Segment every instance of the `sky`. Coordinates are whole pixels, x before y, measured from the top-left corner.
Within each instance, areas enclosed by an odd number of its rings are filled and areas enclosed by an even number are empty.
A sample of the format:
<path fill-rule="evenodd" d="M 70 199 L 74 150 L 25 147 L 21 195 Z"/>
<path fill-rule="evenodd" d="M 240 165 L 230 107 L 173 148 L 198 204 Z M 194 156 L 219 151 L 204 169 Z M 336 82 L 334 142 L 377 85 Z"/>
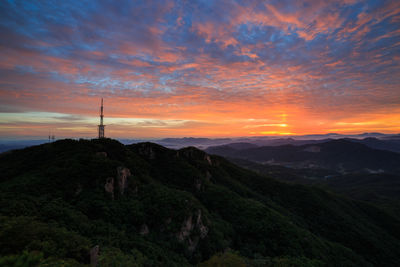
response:
<path fill-rule="evenodd" d="M 339 133 L 348 134 L 367 132 L 400 133 L 400 1 L 315 0 L 303 1 L 281 0 L 262 1 L 244 0 L 205 0 L 83 1 L 21 1 L 1 0 L 0 5 L 0 139 L 15 138 L 46 138 L 50 132 L 58 137 L 96 137 L 100 102 L 104 98 L 105 136 L 115 138 L 203 137 L 221 137 Z"/>

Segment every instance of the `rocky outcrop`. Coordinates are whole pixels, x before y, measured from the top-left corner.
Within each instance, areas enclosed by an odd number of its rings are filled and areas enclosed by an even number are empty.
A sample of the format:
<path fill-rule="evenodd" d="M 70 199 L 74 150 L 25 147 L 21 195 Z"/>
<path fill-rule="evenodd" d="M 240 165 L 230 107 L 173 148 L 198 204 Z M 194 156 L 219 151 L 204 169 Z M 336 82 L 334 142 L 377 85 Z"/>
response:
<path fill-rule="evenodd" d="M 145 224 L 144 223 L 141 227 L 139 234 L 144 236 L 149 234 L 149 229 L 147 225 Z"/>
<path fill-rule="evenodd" d="M 198 244 L 199 240 L 199 238 L 200 237 L 196 236 L 192 238 L 189 238 L 188 241 L 188 247 L 187 247 L 190 252 L 193 252 L 196 248 Z"/>
<path fill-rule="evenodd" d="M 200 192 L 204 187 L 204 183 L 210 182 L 212 177 L 211 173 L 207 170 L 204 178 L 196 178 L 194 181 L 194 186 L 197 192 Z"/>
<path fill-rule="evenodd" d="M 200 233 L 200 238 L 202 239 L 206 237 L 208 233 L 208 228 L 204 225 L 202 221 L 202 217 L 201 210 L 198 210 L 196 221 L 196 226 L 198 229 Z"/>
<path fill-rule="evenodd" d="M 111 177 L 107 178 L 107 179 L 104 187 L 106 192 L 110 193 L 112 197 L 113 200 L 114 198 L 114 178 L 112 177 Z"/>
<path fill-rule="evenodd" d="M 209 165 L 212 165 L 212 161 L 210 156 L 206 154 L 205 153 L 204 159 L 207 161 Z"/>
<path fill-rule="evenodd" d="M 124 167 L 118 167 L 117 170 L 118 175 L 117 177 L 117 181 L 120 194 L 123 195 L 125 190 L 128 186 L 127 180 L 131 175 L 131 173 L 129 169 Z"/>
<path fill-rule="evenodd" d="M 175 156 L 178 157 L 183 157 L 190 160 L 194 160 L 198 162 L 205 161 L 205 163 L 211 166 L 219 166 L 219 161 L 206 153 L 206 152 L 203 151 L 194 147 L 188 147 L 177 150 Z"/>
<path fill-rule="evenodd" d="M 98 266 L 99 250 L 99 246 L 97 245 L 91 249 L 90 252 L 90 265 L 96 267 L 94 266 Z"/>
<path fill-rule="evenodd" d="M 120 195 L 123 195 L 128 186 L 128 177 L 132 176 L 132 175 L 129 169 L 121 166 L 117 168 L 117 178 L 111 177 L 107 178 L 105 183 L 104 188 L 107 193 L 111 194 L 112 198 L 113 199 L 114 199 L 116 186 Z M 134 189 L 137 191 L 137 188 Z"/>
<path fill-rule="evenodd" d="M 193 219 L 193 215 L 190 215 L 182 224 L 182 226 L 180 231 L 178 234 L 178 240 L 182 242 L 183 241 L 188 237 L 193 229 L 193 225 L 194 226 L 192 221 Z"/>
<path fill-rule="evenodd" d="M 187 241 L 188 247 L 187 247 L 189 251 L 193 252 L 196 248 L 200 239 L 204 239 L 207 236 L 208 232 L 208 228 L 203 224 L 201 209 L 197 210 L 196 215 L 192 214 L 183 221 L 180 231 L 177 235 L 177 239 L 181 242 Z M 196 234 L 199 233 L 198 235 Z"/>

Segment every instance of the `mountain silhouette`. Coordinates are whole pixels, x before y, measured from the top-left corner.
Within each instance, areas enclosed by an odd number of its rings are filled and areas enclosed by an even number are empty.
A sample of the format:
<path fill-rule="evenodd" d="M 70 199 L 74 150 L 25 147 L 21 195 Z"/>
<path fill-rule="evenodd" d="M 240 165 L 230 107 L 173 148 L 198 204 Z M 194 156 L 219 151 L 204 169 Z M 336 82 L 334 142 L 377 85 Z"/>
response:
<path fill-rule="evenodd" d="M 236 263 L 254 266 L 398 266 L 400 262 L 400 220 L 396 215 L 374 205 L 349 199 L 318 188 L 301 185 L 290 185 L 239 167 L 219 156 L 213 156 L 193 147 L 174 150 L 151 143 L 124 145 L 112 139 L 90 140 L 64 140 L 0 154 L 0 242 L 1 264 L 5 265 L 25 260 L 38 265 L 58 266 L 83 266 L 94 262 L 102 266 L 181 266 Z M 321 150 L 329 149 L 331 157 L 349 145 L 344 140 L 324 145 Z M 363 145 L 356 144 L 354 154 L 367 151 Z"/>

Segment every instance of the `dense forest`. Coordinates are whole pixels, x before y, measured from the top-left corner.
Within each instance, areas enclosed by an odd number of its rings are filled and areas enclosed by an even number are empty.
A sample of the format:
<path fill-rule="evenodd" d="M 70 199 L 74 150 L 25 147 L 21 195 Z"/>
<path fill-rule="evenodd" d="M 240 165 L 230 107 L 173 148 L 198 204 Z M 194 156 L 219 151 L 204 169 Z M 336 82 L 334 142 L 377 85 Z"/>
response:
<path fill-rule="evenodd" d="M 0 266 L 86 266 L 90 264 L 101 266 L 349 266 L 400 266 L 400 219 L 397 214 L 374 203 L 351 199 L 315 186 L 286 183 L 240 167 L 218 156 L 211 156 L 193 147 L 174 150 L 151 143 L 124 145 L 112 139 L 90 140 L 64 140 L 0 154 Z"/>
<path fill-rule="evenodd" d="M 316 144 L 295 145 L 289 144 L 274 146 L 255 146 L 252 144 L 241 143 L 239 147 L 238 144 L 229 144 L 220 146 L 208 147 L 206 153 L 214 154 L 229 158 L 245 160 L 258 163 L 279 165 L 294 168 L 323 169 L 345 173 L 363 170 L 364 171 L 400 173 L 400 154 L 393 151 L 374 148 L 359 142 L 367 140 L 367 139 L 357 141 L 345 139 L 339 139 L 335 140 L 331 140 Z M 379 140 L 381 146 L 385 145 L 389 146 L 393 142 Z"/>

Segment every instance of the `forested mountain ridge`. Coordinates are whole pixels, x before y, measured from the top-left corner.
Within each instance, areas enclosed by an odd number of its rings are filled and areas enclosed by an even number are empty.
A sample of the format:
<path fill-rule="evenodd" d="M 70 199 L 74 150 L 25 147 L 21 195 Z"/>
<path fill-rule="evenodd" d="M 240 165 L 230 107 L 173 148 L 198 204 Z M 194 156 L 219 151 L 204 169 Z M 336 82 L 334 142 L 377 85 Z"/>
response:
<path fill-rule="evenodd" d="M 173 150 L 151 143 L 143 143 L 125 146 L 115 140 L 106 139 L 102 140 L 65 140 L 5 153 L 0 156 L 0 265 L 24 261 L 43 266 L 76 266 L 89 264 L 91 256 L 101 266 L 171 266 L 210 265 L 216 262 L 231 261 L 240 266 L 398 266 L 400 262 L 400 221 L 398 217 L 371 204 L 350 200 L 317 188 L 300 185 L 289 185 L 241 168 L 217 156 L 211 156 L 193 147 Z"/>
<path fill-rule="evenodd" d="M 299 168 L 310 168 L 327 169 L 337 171 L 344 173 L 362 170 L 368 172 L 385 172 L 396 173 L 400 172 L 400 154 L 392 151 L 383 150 L 372 148 L 359 142 L 352 141 L 345 139 L 337 139 L 315 144 L 308 144 L 296 146 L 292 145 L 267 146 L 239 149 L 229 144 L 227 145 L 210 147 L 206 149 L 207 153 L 223 156 L 224 157 L 242 159 L 259 163 L 275 164 L 288 167 Z"/>

